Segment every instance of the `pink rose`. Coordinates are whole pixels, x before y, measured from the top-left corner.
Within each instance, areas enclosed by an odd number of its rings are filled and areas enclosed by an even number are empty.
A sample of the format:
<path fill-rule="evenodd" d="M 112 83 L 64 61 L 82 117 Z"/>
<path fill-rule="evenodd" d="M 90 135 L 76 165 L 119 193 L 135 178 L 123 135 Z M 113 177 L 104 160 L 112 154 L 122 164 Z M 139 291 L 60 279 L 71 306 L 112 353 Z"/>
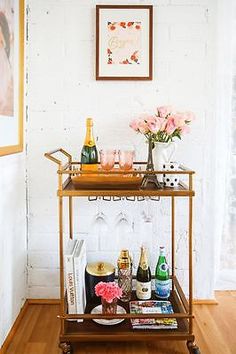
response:
<path fill-rule="evenodd" d="M 177 128 L 182 127 L 184 124 L 185 126 L 185 119 L 184 115 L 180 113 L 176 113 L 176 114 L 170 116 L 173 117 L 175 125 Z"/>
<path fill-rule="evenodd" d="M 159 106 L 161 107 L 157 107 L 157 112 L 159 117 L 164 118 L 169 114 L 171 113 L 172 109 L 172 107 L 170 106 Z"/>
<path fill-rule="evenodd" d="M 158 117 L 157 118 L 160 125 L 160 131 L 165 131 L 167 123 L 167 119 Z"/>
<path fill-rule="evenodd" d="M 167 122 L 165 130 L 168 135 L 171 135 L 176 129 L 177 128 L 175 124 L 175 120 L 174 117 L 169 117 L 167 121 Z"/>
<path fill-rule="evenodd" d="M 147 125 L 149 129 L 152 133 L 157 133 L 160 129 L 160 123 L 158 119 L 154 116 L 151 116 L 146 119 L 147 123 Z"/>
<path fill-rule="evenodd" d="M 140 119 L 139 125 L 139 129 L 140 133 L 144 134 L 148 133 L 149 129 L 148 125 L 145 121 L 141 120 Z"/>
<path fill-rule="evenodd" d="M 135 120 L 132 120 L 129 126 L 134 130 L 138 132 L 139 130 L 139 120 L 137 119 L 133 119 Z"/>

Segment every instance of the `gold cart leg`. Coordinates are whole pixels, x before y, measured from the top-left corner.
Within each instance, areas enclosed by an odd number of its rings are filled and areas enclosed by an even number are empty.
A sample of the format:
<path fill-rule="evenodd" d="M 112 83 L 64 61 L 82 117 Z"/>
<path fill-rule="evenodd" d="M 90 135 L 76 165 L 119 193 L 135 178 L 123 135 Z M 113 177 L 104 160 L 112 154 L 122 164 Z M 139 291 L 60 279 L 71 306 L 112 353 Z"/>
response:
<path fill-rule="evenodd" d="M 64 267 L 63 248 L 63 198 L 61 197 L 59 197 L 59 244 L 60 264 L 60 314 L 63 315 L 64 315 L 65 310 L 64 299 Z M 64 321 L 65 320 L 61 319 L 61 333 L 64 333 Z"/>
<path fill-rule="evenodd" d="M 172 251 L 171 249 L 172 255 L 172 276 L 173 278 L 175 275 L 175 200 L 174 196 L 172 196 L 171 201 L 172 204 L 171 209 L 171 226 L 172 244 Z M 173 291 L 174 289 L 174 281 L 172 277 L 172 290 Z"/>
<path fill-rule="evenodd" d="M 192 251 L 193 253 L 192 244 L 192 217 L 193 211 L 192 213 L 193 206 L 193 202 L 192 197 L 189 197 L 189 315 L 193 315 L 193 270 Z M 189 333 L 192 334 L 193 330 L 193 320 L 192 316 L 189 320 Z"/>
<path fill-rule="evenodd" d="M 73 201 L 73 200 L 71 196 L 69 198 L 69 231 L 70 239 L 73 239 L 73 203 L 72 205 Z"/>

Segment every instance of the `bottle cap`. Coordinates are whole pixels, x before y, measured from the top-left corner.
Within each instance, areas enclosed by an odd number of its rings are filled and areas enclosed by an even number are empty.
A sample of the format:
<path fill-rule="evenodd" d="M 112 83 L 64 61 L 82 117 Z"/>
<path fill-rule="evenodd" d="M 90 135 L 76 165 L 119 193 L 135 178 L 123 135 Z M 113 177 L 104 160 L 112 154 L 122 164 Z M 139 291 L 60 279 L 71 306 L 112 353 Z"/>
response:
<path fill-rule="evenodd" d="M 165 247 L 164 246 L 160 246 L 160 253 L 163 254 L 165 253 Z"/>
<path fill-rule="evenodd" d="M 89 126 L 93 126 L 93 119 L 91 118 L 87 118 L 86 121 L 86 125 Z"/>

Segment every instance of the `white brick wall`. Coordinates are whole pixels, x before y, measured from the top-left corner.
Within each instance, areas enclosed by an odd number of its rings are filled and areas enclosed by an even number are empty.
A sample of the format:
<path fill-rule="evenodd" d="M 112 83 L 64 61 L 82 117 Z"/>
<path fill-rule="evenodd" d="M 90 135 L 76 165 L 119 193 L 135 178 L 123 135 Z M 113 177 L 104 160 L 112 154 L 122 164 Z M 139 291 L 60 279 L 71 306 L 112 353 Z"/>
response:
<path fill-rule="evenodd" d="M 0 348 L 13 324 L 26 298 L 26 270 L 27 256 L 26 233 L 26 206 L 25 173 L 25 153 L 0 157 L 0 247 L 0 300 L 1 304 L 0 311 Z"/>
<path fill-rule="evenodd" d="M 230 53 L 225 60 L 222 55 L 221 60 L 224 60 L 225 64 L 225 72 L 227 75 L 227 79 L 233 84 L 227 92 L 228 100 L 231 104 L 227 115 L 227 126 L 230 132 L 227 142 L 228 150 L 227 158 L 226 193 L 227 197 L 225 205 L 225 210 L 224 227 L 222 241 L 220 245 L 221 250 L 221 254 L 218 260 L 218 265 L 219 269 L 216 288 L 221 290 L 234 289 L 236 288 L 236 243 L 235 239 L 236 223 L 236 123 L 235 125 L 236 119 L 236 39 L 234 35 L 232 41 L 224 42 L 224 52 Z M 231 10 L 231 16 L 233 16 L 233 21 L 228 23 L 228 25 L 224 27 L 224 30 L 228 29 L 234 34 L 236 33 L 236 3 L 232 1 Z M 229 18 L 229 13 L 222 11 L 225 18 Z M 223 31 L 222 38 L 224 33 Z"/>
<path fill-rule="evenodd" d="M 214 88 L 212 61 L 214 57 L 214 28 L 215 0 L 123 1 L 116 1 L 116 3 L 135 4 L 154 3 L 154 79 L 150 82 L 95 82 L 95 5 L 99 3 L 112 3 L 111 1 L 59 0 L 44 1 L 28 0 L 28 16 L 29 40 L 27 46 L 27 67 L 29 82 L 27 88 L 28 120 L 27 125 L 27 155 L 29 206 L 29 297 L 55 297 L 58 293 L 58 263 L 56 256 L 58 249 L 57 239 L 58 235 L 56 190 L 57 186 L 56 167 L 43 157 L 43 153 L 61 146 L 71 153 L 75 160 L 79 157 L 85 133 L 85 117 L 92 116 L 95 120 L 95 134 L 99 136 L 98 148 L 103 143 L 110 143 L 119 146 L 131 142 L 136 147 L 137 159 L 146 159 L 146 146 L 142 137 L 137 137 L 127 126 L 131 119 L 146 110 L 153 111 L 157 105 L 172 104 L 180 108 L 193 110 L 198 118 L 193 124 L 191 134 L 178 143 L 176 159 L 196 170 L 196 189 L 197 193 L 194 224 L 196 240 L 194 244 L 197 271 L 195 296 L 204 298 L 213 297 L 213 284 L 214 254 L 207 254 L 214 237 L 206 231 L 211 222 L 210 215 L 207 221 L 204 216 L 210 214 L 209 205 L 205 203 L 209 179 L 207 164 L 214 151 L 208 145 L 208 131 L 206 131 L 206 122 L 213 122 L 214 92 L 207 82 L 211 81 Z M 75 222 L 75 233 L 87 233 L 89 253 L 88 260 L 103 259 L 115 262 L 122 245 L 130 245 L 137 263 L 138 257 L 138 248 L 141 242 L 145 241 L 151 252 L 151 264 L 153 270 L 157 257 L 157 249 L 160 244 L 166 244 L 169 248 L 170 231 L 168 201 L 151 202 L 150 211 L 153 215 L 150 222 L 144 222 L 143 213 L 147 213 L 147 203 L 118 202 L 113 204 L 106 202 L 91 203 L 81 200 L 80 204 L 76 201 L 78 218 Z M 184 283 L 187 284 L 186 271 L 187 267 L 186 252 L 186 200 L 181 200 L 178 204 L 178 232 L 177 250 L 179 274 Z M 123 231 L 117 227 L 117 217 L 122 210 L 127 216 L 129 225 L 122 225 Z M 107 222 L 94 225 L 94 220 L 98 212 L 104 213 Z M 202 288 L 203 280 L 210 283 L 209 287 Z"/>

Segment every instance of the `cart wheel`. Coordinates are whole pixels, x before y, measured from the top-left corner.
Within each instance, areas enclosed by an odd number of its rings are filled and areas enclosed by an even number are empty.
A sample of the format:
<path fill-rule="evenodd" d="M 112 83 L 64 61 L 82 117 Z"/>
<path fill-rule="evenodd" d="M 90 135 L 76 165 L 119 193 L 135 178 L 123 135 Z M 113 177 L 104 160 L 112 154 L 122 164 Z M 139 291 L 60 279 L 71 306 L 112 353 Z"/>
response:
<path fill-rule="evenodd" d="M 63 343 L 59 343 L 59 347 L 62 351 L 63 354 L 65 353 L 66 354 L 73 354 L 73 350 L 70 342 L 61 342 Z"/>
<path fill-rule="evenodd" d="M 188 341 L 187 344 L 188 349 L 190 354 L 201 354 L 199 347 L 192 342 L 193 341 Z"/>

